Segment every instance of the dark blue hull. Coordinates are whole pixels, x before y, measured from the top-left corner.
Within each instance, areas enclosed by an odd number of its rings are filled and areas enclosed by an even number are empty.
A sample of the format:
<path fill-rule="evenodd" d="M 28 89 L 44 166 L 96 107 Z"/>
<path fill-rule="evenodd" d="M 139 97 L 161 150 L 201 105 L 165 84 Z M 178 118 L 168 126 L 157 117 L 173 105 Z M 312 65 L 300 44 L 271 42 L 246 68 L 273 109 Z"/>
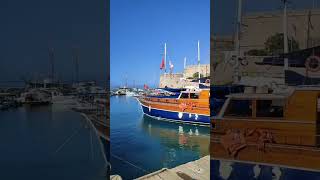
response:
<path fill-rule="evenodd" d="M 145 114 L 152 117 L 162 120 L 172 121 L 188 123 L 197 124 L 210 125 L 210 116 L 208 115 L 191 114 L 187 112 L 177 112 L 165 110 L 157 109 L 150 108 L 145 106 L 141 104 L 142 109 L 144 113 Z"/>

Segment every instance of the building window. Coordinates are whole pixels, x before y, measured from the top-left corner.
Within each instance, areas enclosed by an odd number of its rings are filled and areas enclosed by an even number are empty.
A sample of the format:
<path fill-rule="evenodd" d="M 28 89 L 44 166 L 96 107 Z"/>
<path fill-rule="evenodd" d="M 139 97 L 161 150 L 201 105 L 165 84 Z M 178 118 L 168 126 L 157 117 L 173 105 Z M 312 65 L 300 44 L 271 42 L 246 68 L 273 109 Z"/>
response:
<path fill-rule="evenodd" d="M 283 117 L 284 115 L 283 111 L 284 107 L 284 101 L 282 100 L 257 100 L 257 106 L 256 117 Z"/>

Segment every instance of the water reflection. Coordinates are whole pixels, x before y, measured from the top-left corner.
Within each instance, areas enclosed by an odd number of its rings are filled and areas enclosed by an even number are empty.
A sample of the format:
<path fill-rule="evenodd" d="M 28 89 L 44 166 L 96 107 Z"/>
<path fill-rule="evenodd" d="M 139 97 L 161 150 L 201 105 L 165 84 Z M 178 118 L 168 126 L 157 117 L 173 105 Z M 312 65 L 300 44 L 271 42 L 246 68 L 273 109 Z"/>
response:
<path fill-rule="evenodd" d="M 148 135 L 159 140 L 161 144 L 167 147 L 184 149 L 187 150 L 195 151 L 200 153 L 200 156 L 204 156 L 209 154 L 209 150 L 210 136 L 209 134 L 210 130 L 208 127 L 204 127 L 192 125 L 184 124 L 180 124 L 158 120 L 145 115 L 143 115 L 141 120 L 142 124 L 142 127 Z"/>
<path fill-rule="evenodd" d="M 0 145 L 0 164 L 1 172 L 0 179 L 80 179 L 105 179 L 105 171 L 103 157 L 98 142 L 98 138 L 94 137 L 90 138 L 90 130 L 84 127 L 82 122 L 83 118 L 79 113 L 71 112 L 57 112 L 53 110 L 51 106 L 26 106 L 10 111 L 4 111 L 0 112 L 0 118 L 1 122 L 0 131 L 0 139 L 2 143 Z"/>
<path fill-rule="evenodd" d="M 119 97 L 115 96 L 110 98 L 110 111 L 111 131 L 110 135 L 111 139 L 111 154 L 112 174 L 119 174 L 124 179 L 133 179 L 158 170 L 164 168 L 171 168 L 200 158 L 201 157 L 209 154 L 209 146 L 210 138 L 209 133 L 210 129 L 207 127 L 202 127 L 191 125 L 171 123 L 162 121 L 145 116 L 144 116 L 139 103 L 135 98 L 123 96 Z M 121 157 L 121 161 L 117 157 Z"/>

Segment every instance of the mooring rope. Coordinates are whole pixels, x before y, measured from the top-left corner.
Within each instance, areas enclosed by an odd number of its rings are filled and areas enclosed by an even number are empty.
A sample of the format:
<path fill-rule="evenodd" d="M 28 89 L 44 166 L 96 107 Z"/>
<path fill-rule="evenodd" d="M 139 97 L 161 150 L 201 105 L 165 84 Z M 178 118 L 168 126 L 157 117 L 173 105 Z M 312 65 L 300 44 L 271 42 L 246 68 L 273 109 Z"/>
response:
<path fill-rule="evenodd" d="M 93 140 L 92 130 L 90 128 L 90 144 L 91 148 L 90 146 L 91 156 L 91 160 L 95 159 L 94 158 L 94 153 Z"/>
<path fill-rule="evenodd" d="M 94 126 L 93 124 L 87 116 L 86 114 L 82 113 L 81 114 L 85 119 L 87 121 L 85 121 L 88 125 L 89 123 L 90 128 L 90 132 L 92 129 L 95 133 L 97 138 L 99 139 L 98 142 L 100 146 L 100 150 L 104 159 L 104 161 L 108 172 L 108 167 L 109 165 L 111 171 L 111 166 L 110 162 L 107 161 L 109 160 L 107 160 L 103 145 L 100 139 L 100 138 L 99 134 L 97 130 Z"/>
<path fill-rule="evenodd" d="M 71 139 L 82 129 L 80 128 L 76 130 L 73 132 L 74 133 L 70 135 L 63 144 L 62 144 L 56 149 L 55 153 L 58 153 Z"/>
<path fill-rule="evenodd" d="M 143 171 L 143 172 L 150 173 L 149 171 L 142 168 L 124 159 L 118 156 L 111 153 L 110 153 L 112 157 L 113 157 L 117 159 L 130 165 L 134 167 Z"/>

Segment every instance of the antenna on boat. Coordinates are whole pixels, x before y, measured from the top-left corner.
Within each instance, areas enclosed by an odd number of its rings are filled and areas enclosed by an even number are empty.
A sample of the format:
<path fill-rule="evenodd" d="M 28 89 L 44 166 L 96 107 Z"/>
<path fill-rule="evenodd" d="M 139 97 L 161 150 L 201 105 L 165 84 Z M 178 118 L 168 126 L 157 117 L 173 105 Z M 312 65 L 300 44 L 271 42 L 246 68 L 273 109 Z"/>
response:
<path fill-rule="evenodd" d="M 198 72 L 199 84 L 200 82 L 200 77 L 201 79 L 200 70 L 200 43 L 198 39 Z"/>
<path fill-rule="evenodd" d="M 288 53 L 288 44 L 287 29 L 287 0 L 282 0 L 284 4 L 283 15 L 283 28 L 284 44 L 284 54 Z M 288 70 L 288 58 L 284 58 L 284 71 Z"/>

